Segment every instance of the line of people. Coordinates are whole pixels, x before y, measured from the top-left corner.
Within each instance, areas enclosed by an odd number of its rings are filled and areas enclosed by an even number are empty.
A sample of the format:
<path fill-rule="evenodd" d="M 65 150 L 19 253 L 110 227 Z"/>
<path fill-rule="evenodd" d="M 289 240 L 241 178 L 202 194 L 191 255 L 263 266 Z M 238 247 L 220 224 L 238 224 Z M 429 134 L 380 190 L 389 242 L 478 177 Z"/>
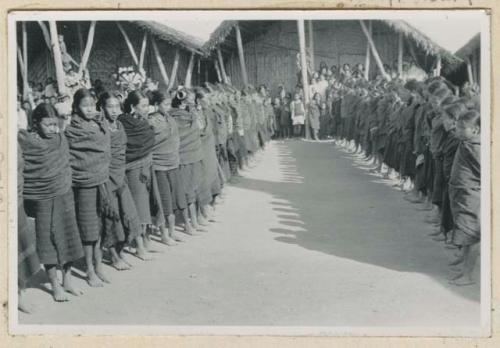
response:
<path fill-rule="evenodd" d="M 414 80 L 385 82 L 381 79 L 370 82 L 363 79 L 346 81 L 334 94 L 330 108 L 329 134 L 335 139 L 335 144 L 358 156 L 374 166 L 371 172 L 396 181 L 395 185 L 405 192 L 405 199 L 413 203 L 423 205 L 423 209 L 430 211 L 426 221 L 434 228 L 429 235 L 436 241 L 445 243 L 447 249 L 455 250 L 450 262 L 450 283 L 458 286 L 469 285 L 475 282 L 473 272 L 480 250 L 480 213 L 481 173 L 480 166 L 481 132 L 480 97 L 475 87 L 465 86 L 459 96 L 454 94 L 445 78 L 433 77 L 421 82 Z"/>
<path fill-rule="evenodd" d="M 125 253 L 130 253 L 143 260 L 149 260 L 153 240 L 172 246 L 185 241 L 179 228 L 187 235 L 195 235 L 204 231 L 214 216 L 216 207 L 222 200 L 225 183 L 241 171 L 255 164 L 274 132 L 273 111 L 269 96 L 263 95 L 250 85 L 241 91 L 227 85 L 207 85 L 191 89 L 181 87 L 169 92 L 133 90 L 123 100 L 114 91 L 104 92 L 97 96 L 86 88 L 78 89 L 72 99 L 72 114 L 69 122 L 62 122 L 56 108 L 49 103 L 41 103 L 32 112 L 32 128 L 18 132 L 18 268 L 19 310 L 30 313 L 23 294 L 29 282 L 43 267 L 50 282 L 54 301 L 69 301 L 70 295 L 79 296 L 84 293 L 73 282 L 72 269 L 77 261 L 84 259 L 88 285 L 99 288 L 110 281 L 103 267 L 103 257 L 107 256 L 111 265 L 118 271 L 132 269 Z M 62 284 L 58 277 L 58 268 L 62 269 Z M 35 219 L 33 228 L 28 217 Z"/>

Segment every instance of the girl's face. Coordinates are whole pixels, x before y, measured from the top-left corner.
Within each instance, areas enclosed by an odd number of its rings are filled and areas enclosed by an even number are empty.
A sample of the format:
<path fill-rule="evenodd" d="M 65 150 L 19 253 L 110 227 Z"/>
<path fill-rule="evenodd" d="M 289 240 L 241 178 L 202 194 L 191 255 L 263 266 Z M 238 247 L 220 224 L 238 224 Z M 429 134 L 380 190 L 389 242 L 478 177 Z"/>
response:
<path fill-rule="evenodd" d="M 168 113 L 171 108 L 171 100 L 167 98 L 166 98 L 159 104 L 158 105 L 158 109 L 160 113 L 164 114 L 164 115 Z"/>
<path fill-rule="evenodd" d="M 455 128 L 456 126 L 456 120 L 452 118 L 445 113 L 444 112 L 442 116 L 443 120 L 443 126 L 446 131 L 449 131 Z"/>
<path fill-rule="evenodd" d="M 148 98 L 144 98 L 140 99 L 139 103 L 133 107 L 133 111 L 141 117 L 147 117 L 149 112 L 149 102 Z"/>
<path fill-rule="evenodd" d="M 42 119 L 38 125 L 38 129 L 42 136 L 47 137 L 45 138 L 50 138 L 54 135 L 59 132 L 59 121 L 57 118 L 53 117 L 47 117 Z"/>
<path fill-rule="evenodd" d="M 80 102 L 78 107 L 82 116 L 86 119 L 89 120 L 94 119 L 96 115 L 96 106 L 94 98 L 90 97 L 84 97 Z"/>
<path fill-rule="evenodd" d="M 298 101 L 300 98 L 298 94 L 295 94 L 294 99 L 296 101 Z"/>
<path fill-rule="evenodd" d="M 479 135 L 480 133 L 480 128 L 471 122 L 459 120 L 457 123 L 456 127 L 457 131 L 457 136 L 462 140 L 469 140 Z"/>
<path fill-rule="evenodd" d="M 120 103 L 118 99 L 113 97 L 107 99 L 104 109 L 106 117 L 106 118 L 112 122 L 115 122 L 118 117 L 121 113 Z"/>

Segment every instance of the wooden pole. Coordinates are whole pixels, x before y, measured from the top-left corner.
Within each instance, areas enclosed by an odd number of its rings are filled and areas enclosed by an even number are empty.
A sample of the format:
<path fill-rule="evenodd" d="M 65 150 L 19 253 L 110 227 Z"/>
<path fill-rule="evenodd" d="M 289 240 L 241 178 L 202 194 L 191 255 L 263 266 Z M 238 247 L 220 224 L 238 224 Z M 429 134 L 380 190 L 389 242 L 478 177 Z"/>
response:
<path fill-rule="evenodd" d="M 436 68 L 436 76 L 441 76 L 441 56 L 439 53 L 437 57 Z"/>
<path fill-rule="evenodd" d="M 22 45 L 23 51 L 22 49 L 23 57 L 24 69 L 23 90 L 23 99 L 27 99 L 29 95 L 28 68 L 28 61 L 27 40 L 26 23 L 24 20 L 22 23 Z"/>
<path fill-rule="evenodd" d="M 369 80 L 370 60 L 371 58 L 370 48 L 370 45 L 367 39 L 366 51 L 365 65 L 364 78 L 367 80 Z M 370 20 L 368 23 L 368 29 L 371 36 L 372 33 L 372 23 Z"/>
<path fill-rule="evenodd" d="M 466 61 L 467 65 L 468 80 L 470 84 L 474 84 L 474 79 L 470 57 L 467 57 Z"/>
<path fill-rule="evenodd" d="M 86 68 L 90 55 L 93 44 L 94 37 L 95 31 L 96 21 L 92 21 L 90 25 L 90 26 L 85 47 L 79 69 L 79 75 L 81 75 Z"/>
<path fill-rule="evenodd" d="M 51 41 L 52 49 L 54 58 L 57 82 L 59 95 L 65 94 L 66 92 L 65 79 L 65 75 L 63 67 L 61 53 L 60 49 L 58 36 L 56 22 L 54 21 L 49 21 L 49 25 Z"/>
<path fill-rule="evenodd" d="M 308 21 L 309 40 L 309 44 L 310 60 L 312 70 L 315 71 L 315 65 L 314 46 L 314 38 L 313 21 L 311 20 Z"/>
<path fill-rule="evenodd" d="M 168 89 L 172 89 L 177 78 L 177 74 L 179 62 L 180 55 L 178 47 L 175 52 L 174 60 L 174 64 L 173 65 L 170 80 L 170 84 L 169 82 Z"/>
<path fill-rule="evenodd" d="M 217 61 L 214 61 L 214 66 L 217 74 L 218 82 L 223 82 L 221 73 L 220 68 Z"/>
<path fill-rule="evenodd" d="M 205 82 L 208 82 L 209 77 L 208 74 L 208 70 L 207 61 L 205 61 L 204 66 L 204 74 Z"/>
<path fill-rule="evenodd" d="M 17 50 L 17 56 L 20 70 L 23 82 L 23 85 L 26 79 L 25 72 L 25 68 L 23 60 L 22 52 L 20 47 L 18 45 Z"/>
<path fill-rule="evenodd" d="M 307 73 L 307 65 L 306 50 L 305 35 L 304 20 L 297 20 L 299 40 L 300 51 L 301 65 L 301 70 L 302 82 L 304 98 L 304 107 L 306 111 L 305 124 L 305 133 L 306 139 L 310 139 L 309 125 L 308 118 L 308 114 L 307 110 L 309 105 L 309 87 Z"/>
<path fill-rule="evenodd" d="M 227 76 L 223 60 L 222 54 L 220 48 L 217 48 L 218 62 L 219 62 L 221 77 L 222 75 L 222 81 L 227 84 L 228 83 Z"/>
<path fill-rule="evenodd" d="M 246 68 L 245 60 L 242 41 L 241 34 L 239 26 L 239 24 L 236 24 L 235 29 L 237 43 L 239 58 L 240 65 L 242 77 L 242 79 L 244 86 L 248 85 L 248 78 Z"/>
<path fill-rule="evenodd" d="M 480 75 L 479 77 L 480 72 L 478 71 L 480 56 L 479 58 L 479 53 L 478 55 L 476 51 L 475 53 L 472 54 L 472 60 L 471 64 L 473 79 L 476 84 L 479 84 L 480 80 Z"/>
<path fill-rule="evenodd" d="M 139 71 L 142 73 L 144 70 L 144 62 L 146 49 L 147 43 L 147 36 L 148 38 L 147 32 L 145 32 L 143 37 L 140 54 L 139 61 Z"/>
<path fill-rule="evenodd" d="M 159 67 L 161 76 L 162 76 L 165 86 L 169 86 L 170 81 L 169 80 L 168 75 L 158 48 L 157 45 L 156 41 L 152 36 L 151 41 L 152 45 L 157 63 Z"/>
<path fill-rule="evenodd" d="M 129 38 L 121 24 L 118 22 L 116 22 L 117 25 L 124 38 L 128 48 L 131 54 L 133 60 L 137 67 L 139 67 L 139 61 L 136 54 L 132 44 Z"/>
<path fill-rule="evenodd" d="M 399 33 L 398 40 L 398 74 L 400 78 L 403 78 L 403 34 L 401 33 Z"/>
<path fill-rule="evenodd" d="M 381 60 L 377 50 L 370 34 L 365 24 L 362 20 L 359 20 L 360 24 L 363 31 L 369 43 L 371 50 L 376 62 L 378 67 L 381 72 L 382 76 L 387 80 L 391 80 L 389 76 L 386 72 L 384 68 Z"/>
<path fill-rule="evenodd" d="M 38 23 L 42 31 L 44 39 L 49 50 L 50 51 L 52 52 L 52 48 L 49 31 L 48 30 L 46 26 L 42 21 L 38 21 Z"/>
<path fill-rule="evenodd" d="M 81 26 L 80 20 L 76 22 L 78 40 L 79 46 L 79 51 L 80 61 L 83 56 L 84 49 L 83 44 L 83 38 Z"/>
<path fill-rule="evenodd" d="M 185 87 L 190 88 L 191 86 L 192 74 L 194 62 L 194 56 L 195 56 L 194 52 L 191 52 L 191 54 L 187 69 L 185 80 L 185 84 L 184 82 Z"/>

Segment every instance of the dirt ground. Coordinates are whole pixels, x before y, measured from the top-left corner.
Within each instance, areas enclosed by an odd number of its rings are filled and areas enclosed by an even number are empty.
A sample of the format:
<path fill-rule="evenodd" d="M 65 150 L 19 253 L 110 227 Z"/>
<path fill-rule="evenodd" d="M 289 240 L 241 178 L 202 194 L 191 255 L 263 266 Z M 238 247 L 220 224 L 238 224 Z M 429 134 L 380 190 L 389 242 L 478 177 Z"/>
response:
<path fill-rule="evenodd" d="M 403 194 L 381 178 L 371 175 L 349 155 L 327 142 L 310 142 L 291 140 L 270 142 L 256 167 L 245 172 L 238 182 L 227 187 L 225 203 L 217 208 L 217 221 L 211 224 L 208 232 L 198 236 L 186 236 L 187 242 L 171 247 L 155 244 L 154 261 L 143 262 L 129 255 L 134 270 L 119 272 L 107 266 L 106 270 L 113 283 L 101 288 L 88 288 L 79 271 L 77 283 L 86 293 L 81 297 L 72 297 L 69 303 L 55 303 L 42 286 L 27 290 L 27 299 L 37 310 L 32 315 L 19 314 L 20 324 L 121 325 L 242 325 L 275 326 L 460 326 L 478 325 L 479 321 L 479 286 L 455 287 L 447 283 L 447 248 L 426 236 L 430 229 L 424 222 L 425 213 L 403 199 Z"/>

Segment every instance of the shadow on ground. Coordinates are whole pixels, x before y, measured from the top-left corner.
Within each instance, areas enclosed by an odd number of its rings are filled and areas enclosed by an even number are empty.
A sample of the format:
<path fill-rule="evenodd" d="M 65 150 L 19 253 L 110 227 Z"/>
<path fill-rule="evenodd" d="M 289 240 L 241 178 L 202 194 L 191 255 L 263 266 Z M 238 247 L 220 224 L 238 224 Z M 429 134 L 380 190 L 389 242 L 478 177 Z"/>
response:
<path fill-rule="evenodd" d="M 417 272 L 431 277 L 444 287 L 470 300 L 479 301 L 480 297 L 479 285 L 470 287 L 458 287 L 448 284 L 447 251 L 441 243 L 433 241 L 427 234 L 431 227 L 425 223 L 425 212 L 419 211 L 416 206 L 405 201 L 401 192 L 393 188 L 381 179 L 361 170 L 350 155 L 335 149 L 331 143 L 307 143 L 296 141 L 287 141 L 274 143 L 278 151 L 282 176 L 281 182 L 241 178 L 236 185 L 246 189 L 263 191 L 273 195 L 272 207 L 280 220 L 278 226 L 270 231 L 279 235 L 275 239 L 284 243 L 295 244 L 304 248 L 401 272 Z"/>

